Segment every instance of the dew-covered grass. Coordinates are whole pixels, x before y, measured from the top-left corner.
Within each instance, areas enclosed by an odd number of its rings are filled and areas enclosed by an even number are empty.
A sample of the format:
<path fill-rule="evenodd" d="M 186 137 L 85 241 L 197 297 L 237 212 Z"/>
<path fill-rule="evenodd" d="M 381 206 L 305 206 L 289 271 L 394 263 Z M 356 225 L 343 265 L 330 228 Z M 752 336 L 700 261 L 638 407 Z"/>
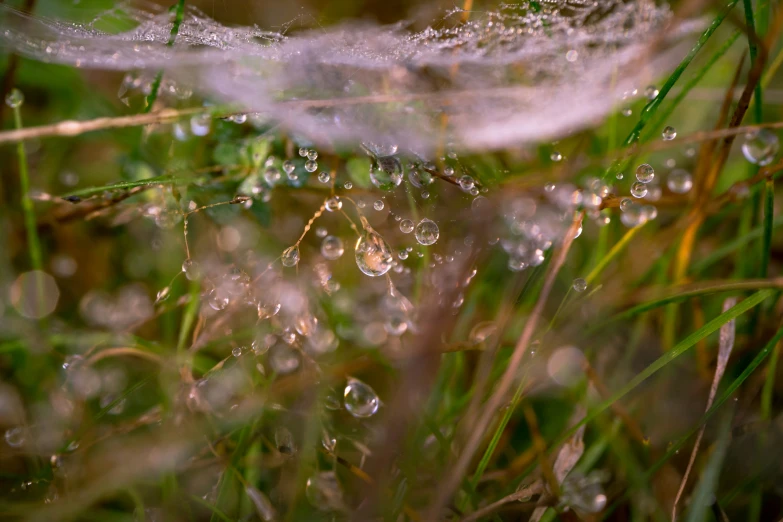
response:
<path fill-rule="evenodd" d="M 3 72 L 0 207 L 0 514 L 9 520 L 412 521 L 778 521 L 783 517 L 780 350 L 783 329 L 779 186 L 783 7 L 767 0 L 692 2 L 546 0 L 507 4 L 475 0 L 455 7 L 398 0 L 391 9 L 352 0 L 314 3 L 280 25 L 290 6 L 172 1 L 170 5 L 96 0 L 89 2 L 6 1 L 0 5 L 0 68 Z"/>

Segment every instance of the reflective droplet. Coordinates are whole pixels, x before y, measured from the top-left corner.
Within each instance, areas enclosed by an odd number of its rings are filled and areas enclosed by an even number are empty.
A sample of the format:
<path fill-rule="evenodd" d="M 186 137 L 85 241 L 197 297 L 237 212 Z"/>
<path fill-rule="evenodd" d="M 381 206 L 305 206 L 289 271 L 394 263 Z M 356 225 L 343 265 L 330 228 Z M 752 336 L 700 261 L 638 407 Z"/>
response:
<path fill-rule="evenodd" d="M 343 204 L 341 199 L 337 196 L 334 196 L 327 199 L 325 203 L 325 207 L 327 211 L 332 212 L 337 211 L 341 209 Z"/>
<path fill-rule="evenodd" d="M 642 164 L 637 167 L 636 172 L 636 177 L 639 182 L 644 183 L 650 183 L 654 178 L 654 170 L 652 166 L 648 164 Z"/>
<path fill-rule="evenodd" d="M 553 151 L 550 155 L 550 157 L 551 161 L 556 162 L 560 162 L 563 158 L 562 154 L 561 153 L 557 151 Z"/>
<path fill-rule="evenodd" d="M 308 160 L 305 164 L 305 169 L 306 171 L 311 173 L 316 171 L 318 167 L 318 163 L 316 161 L 312 160 Z"/>
<path fill-rule="evenodd" d="M 414 230 L 415 226 L 412 220 L 408 219 L 403 219 L 400 223 L 399 228 L 400 226 L 400 231 L 406 234 L 410 233 Z"/>
<path fill-rule="evenodd" d="M 446 166 L 443 170 L 443 172 L 444 176 L 449 177 L 453 176 L 455 172 L 453 167 L 449 166 Z"/>
<path fill-rule="evenodd" d="M 380 211 L 384 209 L 384 202 L 381 200 L 376 200 L 373 205 L 373 207 L 376 211 Z"/>
<path fill-rule="evenodd" d="M 24 95 L 18 88 L 14 88 L 6 95 L 5 102 L 7 106 L 14 109 L 20 107 L 24 102 Z"/>
<path fill-rule="evenodd" d="M 208 296 L 208 303 L 211 308 L 217 311 L 224 310 L 228 305 L 230 301 L 230 297 L 226 291 L 221 288 L 216 288 L 211 290 Z"/>
<path fill-rule="evenodd" d="M 362 272 L 367 275 L 373 277 L 384 275 L 392 268 L 394 261 L 392 252 L 387 242 L 380 235 L 373 231 L 366 231 L 357 241 L 355 248 L 355 257 L 357 265 Z"/>
<path fill-rule="evenodd" d="M 375 414 L 379 408 L 379 400 L 374 390 L 368 385 L 356 379 L 350 379 L 347 384 L 344 391 L 344 404 L 347 411 L 356 418 L 368 418 Z"/>
<path fill-rule="evenodd" d="M 692 177 L 690 173 L 683 169 L 676 169 L 669 173 L 667 180 L 667 186 L 670 191 L 677 194 L 683 194 L 689 192 L 693 185 Z"/>
<path fill-rule="evenodd" d="M 333 471 L 326 471 L 315 474 L 309 478 L 306 483 L 305 495 L 309 503 L 321 511 L 343 511 L 345 507 L 343 497 L 343 492 L 336 475 Z"/>
<path fill-rule="evenodd" d="M 750 162 L 757 165 L 764 166 L 769 164 L 773 161 L 779 150 L 779 140 L 777 135 L 768 129 L 760 129 L 746 134 L 741 148 L 744 156 Z"/>
<path fill-rule="evenodd" d="M 280 342 L 271 347 L 267 356 L 267 360 L 274 371 L 278 374 L 284 375 L 294 372 L 299 368 L 301 356 L 297 350 Z"/>
<path fill-rule="evenodd" d="M 240 357 L 241 356 L 243 352 L 241 347 L 234 347 L 232 350 L 232 356 L 236 358 Z"/>
<path fill-rule="evenodd" d="M 277 183 L 281 180 L 282 176 L 281 172 L 277 168 L 273 166 L 265 167 L 264 174 L 264 180 L 271 186 Z"/>
<path fill-rule="evenodd" d="M 385 191 L 389 191 L 400 185 L 402 178 L 402 167 L 398 159 L 392 155 L 388 157 L 378 158 L 378 167 L 370 169 L 370 179 L 374 186 Z"/>
<path fill-rule="evenodd" d="M 318 178 L 320 182 L 325 184 L 330 182 L 331 178 L 330 174 L 327 172 L 323 171 L 319 173 Z"/>
<path fill-rule="evenodd" d="M 344 252 L 344 248 L 342 240 L 338 237 L 334 236 L 326 236 L 322 242 L 321 247 L 321 252 L 324 258 L 331 260 L 335 260 L 341 257 Z"/>
<path fill-rule="evenodd" d="M 573 281 L 573 287 L 574 291 L 579 292 L 579 293 L 584 292 L 587 288 L 588 285 L 585 279 L 581 278 L 578 278 Z"/>
<path fill-rule="evenodd" d="M 313 149 L 309 149 L 311 150 L 307 151 L 306 156 L 308 159 L 313 161 L 317 159 L 318 157 L 318 152 Z"/>
<path fill-rule="evenodd" d="M 412 185 L 418 188 L 422 188 L 432 183 L 433 181 L 433 177 L 430 173 L 426 171 L 413 168 L 409 170 L 408 175 L 408 179 Z"/>
<path fill-rule="evenodd" d="M 282 255 L 281 260 L 282 264 L 286 267 L 292 267 L 297 265 L 300 259 L 300 253 L 298 245 L 293 245 L 285 250 Z"/>
<path fill-rule="evenodd" d="M 635 182 L 631 187 L 630 192 L 633 197 L 638 198 L 643 198 L 647 193 L 648 188 L 646 184 L 642 182 Z"/>
<path fill-rule="evenodd" d="M 26 430 L 22 427 L 16 427 L 6 430 L 4 437 L 6 442 L 9 446 L 14 448 L 18 448 L 24 445 L 26 441 Z"/>
<path fill-rule="evenodd" d="M 646 217 L 641 205 L 639 205 L 634 203 L 627 206 L 620 216 L 621 221 L 627 228 L 633 228 L 642 225 L 646 223 Z"/>
<path fill-rule="evenodd" d="M 202 274 L 200 264 L 196 262 L 191 259 L 186 259 L 182 265 L 182 272 L 184 272 L 187 279 L 192 281 L 200 278 Z"/>
<path fill-rule="evenodd" d="M 295 169 L 295 165 L 293 161 L 289 160 L 286 160 L 282 165 L 283 169 L 287 175 L 289 175 L 293 173 Z"/>
<path fill-rule="evenodd" d="M 616 179 L 621 180 L 624 178 L 624 174 L 622 172 L 618 172 L 616 175 Z"/>
<path fill-rule="evenodd" d="M 300 147 L 298 151 L 299 156 L 302 157 L 306 157 L 308 152 L 308 149 L 305 147 Z"/>
<path fill-rule="evenodd" d="M 645 95 L 648 100 L 653 100 L 658 95 L 659 91 L 654 85 L 650 85 L 646 87 L 645 91 Z"/>
<path fill-rule="evenodd" d="M 664 141 L 670 141 L 676 138 L 677 134 L 676 129 L 671 126 L 667 126 L 663 129 L 662 133 L 662 137 Z"/>
<path fill-rule="evenodd" d="M 419 244 L 427 246 L 433 244 L 439 239 L 439 230 L 437 224 L 429 219 L 425 218 L 420 221 L 415 230 L 415 237 Z"/>
<path fill-rule="evenodd" d="M 458 179 L 459 184 L 463 191 L 469 191 L 474 188 L 475 183 L 472 177 L 468 175 L 463 175 Z"/>

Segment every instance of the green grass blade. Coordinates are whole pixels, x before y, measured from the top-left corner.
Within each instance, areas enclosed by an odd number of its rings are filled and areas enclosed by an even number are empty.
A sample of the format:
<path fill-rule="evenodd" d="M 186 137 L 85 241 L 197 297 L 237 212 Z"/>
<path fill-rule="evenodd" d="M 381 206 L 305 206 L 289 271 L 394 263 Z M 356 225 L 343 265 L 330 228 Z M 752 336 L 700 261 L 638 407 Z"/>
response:
<path fill-rule="evenodd" d="M 760 277 L 765 278 L 767 277 L 769 263 L 771 252 L 771 245 L 774 214 L 774 180 L 771 179 L 766 182 L 765 200 L 764 204 L 762 254 L 761 263 Z"/>
<path fill-rule="evenodd" d="M 744 12 L 748 33 L 749 53 L 751 61 L 751 66 L 755 65 L 758 55 L 758 48 L 756 43 L 751 37 L 751 35 L 756 35 L 755 19 L 751 0 L 743 0 Z M 760 82 L 755 86 L 754 93 L 754 119 L 756 123 L 761 123 L 762 119 L 762 88 Z"/>
<path fill-rule="evenodd" d="M 758 291 L 729 310 L 713 319 L 678 343 L 670 350 L 639 373 L 623 387 L 606 400 L 602 402 L 594 408 L 578 423 L 566 432 L 555 445 L 565 440 L 582 425 L 589 422 L 608 409 L 615 403 L 633 390 L 654 374 L 684 353 L 699 341 L 717 330 L 724 324 L 746 312 L 774 294 L 774 290 L 767 290 Z"/>
<path fill-rule="evenodd" d="M 753 229 L 746 234 L 738 236 L 737 238 L 727 242 L 717 248 L 712 252 L 693 264 L 691 270 L 694 275 L 703 271 L 747 244 L 760 237 L 767 232 L 765 226 L 760 226 Z M 783 215 L 776 218 L 771 217 L 770 236 L 773 229 L 783 225 Z"/>
<path fill-rule="evenodd" d="M 714 497 L 723 463 L 731 437 L 730 432 L 731 422 L 733 415 L 727 414 L 720 425 L 717 443 L 694 491 L 686 517 L 686 522 L 703 522 L 710 507 L 714 502 Z"/>
<path fill-rule="evenodd" d="M 736 30 L 723 44 L 683 87 L 671 103 L 667 105 L 666 110 L 659 114 L 654 123 L 651 124 L 645 137 L 645 141 L 653 137 L 664 125 L 666 121 L 670 118 L 674 111 L 681 103 L 695 86 L 699 84 L 704 77 L 712 68 L 718 60 L 720 60 L 736 41 L 743 32 Z"/>

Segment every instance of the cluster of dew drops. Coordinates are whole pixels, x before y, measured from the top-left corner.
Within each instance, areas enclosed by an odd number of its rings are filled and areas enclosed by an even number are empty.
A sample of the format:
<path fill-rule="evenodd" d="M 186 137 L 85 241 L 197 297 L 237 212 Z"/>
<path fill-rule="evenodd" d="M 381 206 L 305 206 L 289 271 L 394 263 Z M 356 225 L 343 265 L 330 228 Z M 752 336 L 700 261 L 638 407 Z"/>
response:
<path fill-rule="evenodd" d="M 335 350 L 339 344 L 338 334 L 308 308 L 308 298 L 294 285 L 286 284 L 275 270 L 265 270 L 251 278 L 248 271 L 234 267 L 229 269 L 204 266 L 188 256 L 181 268 L 187 279 L 202 281 L 204 306 L 215 315 L 235 304 L 252 307 L 260 320 L 277 320 L 277 332 L 257 335 L 249 346 L 233 346 L 231 356 L 238 359 L 249 352 L 264 358 L 276 375 L 284 375 L 299 370 L 304 357 L 315 357 Z M 508 254 L 508 268 L 515 272 L 542 264 L 547 251 L 561 238 L 579 208 L 600 227 L 608 224 L 611 219 L 601 204 L 612 192 L 612 187 L 596 178 L 589 178 L 580 188 L 568 183 L 546 184 L 541 199 L 523 195 L 501 200 L 501 211 L 506 234 L 488 239 L 490 245 L 498 244 Z M 403 248 L 395 252 L 385 238 L 361 216 L 366 204 L 345 196 L 353 188 L 350 181 L 342 182 L 340 196 L 333 190 L 321 209 L 331 213 L 343 212 L 344 199 L 352 203 L 360 215 L 359 226 L 353 226 L 358 237 L 354 246 L 355 263 L 363 274 L 373 278 L 410 270 L 402 265 L 414 248 Z M 255 199 L 267 202 L 272 196 L 272 188 L 286 180 L 294 187 L 303 182 L 300 167 L 324 185 L 336 186 L 335 173 L 319 169 L 317 150 L 302 146 L 299 162 L 268 157 L 259 166 L 260 176 L 245 184 L 235 202 L 250 207 Z M 429 187 L 439 174 L 472 198 L 471 210 L 486 213 L 490 205 L 483 187 L 469 174 L 458 175 L 452 161 L 440 169 L 434 164 L 419 159 L 407 165 L 408 186 L 418 189 L 422 200 L 430 199 Z M 636 167 L 629 197 L 620 198 L 620 220 L 626 227 L 637 227 L 657 217 L 655 203 L 662 194 L 653 166 L 644 162 Z M 330 388 L 323 404 L 329 410 L 343 409 L 357 419 L 368 419 L 377 413 L 383 403 L 370 385 L 350 376 L 341 394 Z M 372 159 L 369 175 L 372 186 L 385 193 L 402 185 L 406 173 L 396 146 L 365 143 L 362 147 Z M 369 324 L 364 334 L 381 342 L 387 335 L 400 336 L 412 325 L 413 306 L 390 282 L 389 293 L 381 303 L 387 320 L 383 325 Z M 746 134 L 740 150 L 750 163 L 761 166 L 770 164 L 780 149 L 777 135 L 765 128 Z M 340 486 L 333 471 L 320 471 L 307 480 L 306 497 L 316 506 L 335 509 L 340 500 Z M 401 234 L 412 234 L 421 247 L 433 246 L 440 238 L 439 225 L 427 216 L 416 221 L 400 215 L 393 215 Z M 178 140 L 209 135 L 212 123 L 210 116 L 196 114 L 186 124 L 176 123 L 171 128 Z M 346 251 L 343 239 L 318 226 L 314 232 L 320 240 L 320 253 L 326 261 L 338 261 Z M 692 175 L 669 160 L 666 187 L 672 194 L 685 195 L 693 188 Z M 27 445 L 28 428 L 17 426 L 5 431 L 5 442 L 14 449 Z M 298 242 L 285 249 L 278 259 L 284 268 L 298 267 L 301 255 Z M 321 262 L 314 267 L 325 291 L 332 293 L 341 288 Z M 154 209 L 146 213 L 162 228 L 170 228 L 179 221 L 174 214 Z M 201 405 L 211 383 L 205 376 L 194 384 L 189 399 Z M 295 449 L 290 432 L 281 425 L 274 435 L 279 448 Z M 4 100 L 8 106 L 18 111 L 25 99 L 21 92 L 14 88 Z M 82 371 L 81 356 L 71 356 L 62 367 L 69 371 Z M 239 113 L 227 119 L 241 126 L 254 116 Z M 662 130 L 663 140 L 674 140 L 678 133 L 669 125 Z M 589 284 L 580 277 L 573 282 L 573 291 L 584 292 Z M 373 211 L 383 211 L 388 205 L 382 198 L 372 202 Z M 335 440 L 326 434 L 322 444 L 333 451 Z M 170 291 L 168 286 L 158 293 L 157 304 L 165 300 Z M 550 158 L 554 162 L 565 161 L 561 152 L 553 151 Z M 117 403 L 110 412 L 121 413 L 124 402 Z M 657 96 L 657 89 L 649 87 L 645 94 Z M 448 152 L 449 159 L 457 160 L 456 153 Z M 465 238 L 465 245 L 469 247 L 474 238 Z M 256 367 L 265 374 L 264 366 L 259 362 Z M 113 395 L 101 403 L 112 404 Z M 696 152 L 689 148 L 686 156 Z M 467 282 L 476 274 L 475 268 Z"/>

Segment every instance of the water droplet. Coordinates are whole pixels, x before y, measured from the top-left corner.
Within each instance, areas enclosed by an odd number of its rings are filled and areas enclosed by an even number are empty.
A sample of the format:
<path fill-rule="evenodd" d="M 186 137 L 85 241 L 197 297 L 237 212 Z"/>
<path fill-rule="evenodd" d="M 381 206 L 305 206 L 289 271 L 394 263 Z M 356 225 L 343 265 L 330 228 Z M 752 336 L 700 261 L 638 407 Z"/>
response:
<path fill-rule="evenodd" d="M 294 171 L 295 170 L 295 166 L 294 162 L 290 160 L 286 160 L 282 165 L 283 169 L 287 175 L 291 175 Z"/>
<path fill-rule="evenodd" d="M 624 174 L 622 172 L 618 172 L 616 175 L 616 179 L 621 180 L 624 178 Z"/>
<path fill-rule="evenodd" d="M 668 141 L 674 140 L 677 136 L 677 132 L 675 128 L 671 126 L 666 126 L 663 130 L 662 132 L 662 136 L 663 140 Z"/>
<path fill-rule="evenodd" d="M 325 171 L 319 172 L 318 179 L 320 182 L 325 184 L 330 182 L 331 178 L 330 174 Z"/>
<path fill-rule="evenodd" d="M 305 164 L 305 169 L 306 171 L 311 173 L 316 171 L 318 167 L 318 163 L 316 161 L 312 160 L 308 160 Z"/>
<path fill-rule="evenodd" d="M 631 202 L 633 203 L 626 207 L 620 217 L 622 223 L 629 228 L 633 228 L 642 225 L 646 222 L 646 217 L 641 205 Z"/>
<path fill-rule="evenodd" d="M 343 186 L 345 190 L 351 190 L 353 186 L 353 185 L 350 181 L 346 181 Z"/>
<path fill-rule="evenodd" d="M 300 253 L 298 245 L 293 245 L 285 250 L 282 255 L 281 260 L 282 264 L 286 267 L 292 267 L 297 265 L 300 259 Z"/>
<path fill-rule="evenodd" d="M 406 249 L 402 249 L 398 254 L 398 258 L 401 260 L 405 260 L 409 257 L 409 253 Z"/>
<path fill-rule="evenodd" d="M 264 180 L 271 186 L 279 182 L 282 177 L 281 173 L 276 167 L 272 166 L 267 166 L 264 171 Z"/>
<path fill-rule="evenodd" d="M 768 129 L 760 129 L 755 131 L 747 133 L 741 148 L 744 156 L 750 162 L 757 165 L 764 166 L 769 164 L 773 161 L 779 150 L 779 140 L 777 135 Z"/>
<path fill-rule="evenodd" d="M 644 183 L 650 183 L 654 178 L 654 170 L 652 166 L 648 164 L 642 164 L 637 167 L 636 172 L 636 177 L 639 182 Z"/>
<path fill-rule="evenodd" d="M 368 385 L 356 379 L 350 379 L 347 384 L 344 391 L 344 404 L 347 411 L 356 418 L 368 418 L 375 414 L 379 408 L 379 400 L 374 390 Z"/>
<path fill-rule="evenodd" d="M 632 109 L 629 107 L 623 107 L 625 108 L 621 109 L 621 114 L 626 117 L 630 117 L 632 114 Z"/>
<path fill-rule="evenodd" d="M 241 347 L 234 347 L 232 350 L 232 357 L 233 355 L 236 359 L 237 358 L 241 356 L 243 352 Z"/>
<path fill-rule="evenodd" d="M 446 166 L 443 170 L 443 172 L 444 176 L 449 177 L 453 176 L 455 172 L 453 167 L 449 166 Z"/>
<path fill-rule="evenodd" d="M 275 445 L 279 452 L 285 455 L 292 455 L 296 453 L 297 448 L 290 430 L 283 426 L 278 426 L 275 428 L 274 437 Z"/>
<path fill-rule="evenodd" d="M 398 159 L 393 156 L 377 158 L 378 164 L 377 168 L 371 167 L 370 174 L 370 179 L 373 185 L 382 190 L 389 191 L 400 185 L 402 178 L 402 167 Z"/>
<path fill-rule="evenodd" d="M 463 191 L 469 191 L 475 187 L 475 183 L 472 177 L 468 175 L 463 175 L 458 179 L 459 184 Z"/>
<path fill-rule="evenodd" d="M 391 249 L 386 241 L 380 235 L 373 231 L 366 231 L 357 241 L 355 248 L 355 257 L 357 265 L 362 272 L 367 275 L 373 277 L 384 275 L 392 268 L 394 260 Z"/>
<path fill-rule="evenodd" d="M 210 131 L 211 121 L 211 117 L 207 114 L 200 114 L 192 117 L 190 121 L 190 125 L 191 133 L 195 136 L 199 136 L 199 137 L 208 135 Z"/>
<path fill-rule="evenodd" d="M 20 107 L 24 102 L 24 95 L 18 88 L 14 88 L 6 95 L 5 102 L 7 106 L 14 109 Z"/>
<path fill-rule="evenodd" d="M 7 430 L 4 436 L 6 443 L 10 446 L 14 448 L 20 447 L 24 445 L 26 441 L 26 430 L 22 427 L 15 427 Z"/>
<path fill-rule="evenodd" d="M 633 197 L 638 198 L 643 198 L 647 193 L 648 188 L 646 184 L 642 182 L 635 182 L 631 187 L 630 192 Z"/>
<path fill-rule="evenodd" d="M 306 484 L 305 495 L 309 503 L 321 511 L 343 511 L 345 508 L 342 489 L 336 475 L 333 471 L 324 471 L 316 474 L 308 478 Z"/>
<path fill-rule="evenodd" d="M 670 191 L 677 194 L 683 194 L 689 192 L 693 185 L 692 177 L 690 173 L 683 169 L 676 169 L 669 173 L 667 180 L 667 186 Z"/>
<path fill-rule="evenodd" d="M 408 219 L 403 219 L 400 223 L 399 227 L 401 232 L 406 234 L 411 233 L 414 229 L 415 226 L 412 220 Z"/>
<path fill-rule="evenodd" d="M 384 202 L 381 200 L 376 200 L 373 205 L 373 207 L 376 211 L 380 211 L 384 209 Z"/>
<path fill-rule="evenodd" d="M 328 212 L 333 212 L 337 211 L 341 209 L 343 204 L 341 199 L 337 196 L 334 196 L 327 199 L 325 203 L 325 207 Z"/>
<path fill-rule="evenodd" d="M 439 239 L 439 230 L 437 224 L 429 219 L 423 218 L 416 227 L 415 234 L 416 240 L 422 245 L 428 246 L 433 244 Z"/>
<path fill-rule="evenodd" d="M 211 290 L 208 296 L 208 303 L 211 308 L 217 311 L 224 310 L 228 305 L 230 301 L 230 297 L 226 291 L 222 288 L 216 288 Z"/>
<path fill-rule="evenodd" d="M 182 272 L 184 272 L 187 279 L 192 281 L 200 278 L 202 274 L 200 264 L 196 262 L 191 259 L 186 259 L 182 264 Z"/>
<path fill-rule="evenodd" d="M 653 100 L 659 93 L 659 91 L 656 86 L 652 85 L 650 85 L 645 88 L 645 95 L 648 100 Z"/>
<path fill-rule="evenodd" d="M 309 160 L 314 161 L 318 158 L 318 153 L 316 150 L 312 149 L 308 151 L 307 150 L 306 156 Z"/>
<path fill-rule="evenodd" d="M 322 238 L 324 238 L 328 233 L 327 229 L 324 227 L 318 227 L 315 232 L 317 237 Z"/>
<path fill-rule="evenodd" d="M 341 257 L 344 252 L 344 248 L 342 240 L 338 237 L 334 236 L 326 236 L 321 245 L 321 252 L 324 258 L 331 260 L 335 260 Z"/>
<path fill-rule="evenodd" d="M 657 208 L 653 205 L 643 205 L 641 210 L 644 217 L 645 222 L 647 221 L 654 220 L 657 216 Z"/>
<path fill-rule="evenodd" d="M 422 191 L 421 193 L 421 197 L 424 199 L 428 199 L 430 197 L 430 193 L 427 191 Z"/>
<path fill-rule="evenodd" d="M 573 290 L 580 293 L 585 291 L 586 290 L 588 285 L 584 278 L 578 278 L 573 281 Z"/>
<path fill-rule="evenodd" d="M 418 188 L 422 188 L 429 185 L 433 182 L 433 176 L 429 172 L 413 168 L 408 172 L 408 179 L 412 185 Z"/>
<path fill-rule="evenodd" d="M 557 151 L 553 151 L 550 155 L 550 157 L 551 161 L 556 162 L 560 162 L 563 158 L 562 154 L 561 153 Z"/>
<path fill-rule="evenodd" d="M 274 371 L 278 374 L 284 375 L 296 371 L 300 365 L 300 353 L 295 349 L 282 343 L 278 343 L 271 347 L 267 356 L 267 360 Z M 294 335 L 292 331 L 290 335 Z"/>
<path fill-rule="evenodd" d="M 300 147 L 298 151 L 299 156 L 302 157 L 306 157 L 308 152 L 307 148 L 305 147 Z"/>

